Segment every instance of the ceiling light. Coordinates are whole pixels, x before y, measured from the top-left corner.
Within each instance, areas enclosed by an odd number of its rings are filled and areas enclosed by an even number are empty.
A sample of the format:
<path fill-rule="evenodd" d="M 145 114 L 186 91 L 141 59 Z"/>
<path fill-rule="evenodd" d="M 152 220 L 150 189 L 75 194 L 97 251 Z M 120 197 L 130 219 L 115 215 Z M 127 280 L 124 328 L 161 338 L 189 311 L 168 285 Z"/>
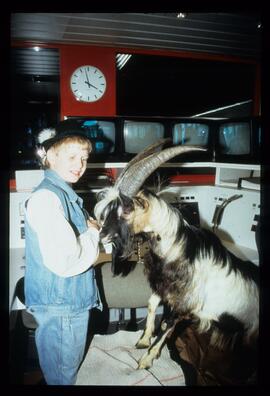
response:
<path fill-rule="evenodd" d="M 213 113 L 224 110 L 235 107 L 245 105 L 243 104 L 251 103 L 252 101 L 252 99 L 241 102 L 238 102 L 233 104 L 221 107 L 198 114 L 196 114 L 190 117 L 193 118 L 198 117 L 212 113 Z"/>
<path fill-rule="evenodd" d="M 37 46 L 36 46 L 32 48 L 34 49 L 33 50 L 37 52 L 39 52 L 41 48 Z"/>
<path fill-rule="evenodd" d="M 187 17 L 187 14 L 185 13 L 178 13 L 177 16 L 177 18 L 182 18 L 183 19 Z"/>

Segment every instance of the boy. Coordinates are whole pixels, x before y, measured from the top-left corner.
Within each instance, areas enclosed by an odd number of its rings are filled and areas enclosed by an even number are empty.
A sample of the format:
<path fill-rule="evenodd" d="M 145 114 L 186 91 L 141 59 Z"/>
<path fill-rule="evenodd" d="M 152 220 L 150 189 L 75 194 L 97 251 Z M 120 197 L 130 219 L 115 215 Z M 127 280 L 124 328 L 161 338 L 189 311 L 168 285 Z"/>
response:
<path fill-rule="evenodd" d="M 89 310 L 94 307 L 101 308 L 97 287 L 92 266 L 95 262 L 99 253 L 99 230 L 97 222 L 87 216 L 82 206 L 82 199 L 74 192 L 71 185 L 79 180 L 86 170 L 88 156 L 91 151 L 91 143 L 81 130 L 73 129 L 67 129 L 57 134 L 55 130 L 49 129 L 40 132 L 38 139 L 41 146 L 39 153 L 45 169 L 45 178 L 33 192 L 25 205 L 26 270 L 25 277 L 25 293 L 27 310 L 33 315 L 38 325 L 35 334 L 36 343 L 40 364 L 46 383 L 50 385 L 71 385 L 75 383 L 78 369 L 83 357 L 86 342 L 89 314 Z"/>

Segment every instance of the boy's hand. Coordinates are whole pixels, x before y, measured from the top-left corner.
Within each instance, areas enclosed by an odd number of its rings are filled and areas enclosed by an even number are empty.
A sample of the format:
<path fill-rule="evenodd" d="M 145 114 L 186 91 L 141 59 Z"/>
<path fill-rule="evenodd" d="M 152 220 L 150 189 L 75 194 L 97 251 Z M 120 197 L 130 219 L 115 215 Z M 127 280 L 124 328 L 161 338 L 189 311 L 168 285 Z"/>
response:
<path fill-rule="evenodd" d="M 100 227 L 97 221 L 90 217 L 87 221 L 88 228 L 89 227 L 93 227 L 97 229 L 99 232 L 100 228 Z"/>

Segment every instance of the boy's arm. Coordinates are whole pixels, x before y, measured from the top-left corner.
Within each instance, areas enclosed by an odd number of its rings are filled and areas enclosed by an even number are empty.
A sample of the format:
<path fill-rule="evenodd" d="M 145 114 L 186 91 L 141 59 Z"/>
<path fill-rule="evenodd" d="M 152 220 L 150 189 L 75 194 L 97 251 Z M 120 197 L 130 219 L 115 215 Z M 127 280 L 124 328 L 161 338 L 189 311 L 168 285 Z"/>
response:
<path fill-rule="evenodd" d="M 26 216 L 29 223 L 37 234 L 44 265 L 51 271 L 60 276 L 67 277 L 76 275 L 86 271 L 89 267 L 93 265 L 97 258 L 99 253 L 99 232 L 96 226 L 90 222 L 90 226 L 86 232 L 76 237 L 76 236 L 71 226 L 64 216 L 64 212 L 60 201 L 56 194 L 46 189 L 35 192 L 28 201 Z"/>

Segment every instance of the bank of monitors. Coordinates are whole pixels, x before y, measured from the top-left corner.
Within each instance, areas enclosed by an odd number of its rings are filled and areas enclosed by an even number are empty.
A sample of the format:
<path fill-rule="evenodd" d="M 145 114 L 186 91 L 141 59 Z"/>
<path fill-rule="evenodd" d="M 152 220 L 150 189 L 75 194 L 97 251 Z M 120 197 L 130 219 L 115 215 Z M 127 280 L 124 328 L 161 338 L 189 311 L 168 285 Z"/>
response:
<path fill-rule="evenodd" d="M 199 145 L 207 150 L 204 152 L 193 152 L 173 158 L 171 162 L 183 162 L 194 161 L 198 162 L 209 161 L 231 163 L 259 163 L 261 159 L 260 150 L 261 152 L 261 124 L 260 117 L 246 117 L 244 118 L 219 119 L 184 119 L 174 120 L 171 125 L 171 132 L 172 140 L 174 145 Z"/>
<path fill-rule="evenodd" d="M 117 116 L 113 117 L 70 117 L 62 123 L 66 129 L 68 124 L 78 126 L 84 130 L 92 143 L 93 149 L 91 156 L 91 162 L 127 162 L 146 147 L 163 138 L 171 138 L 171 145 L 193 145 L 203 147 L 206 151 L 193 151 L 172 158 L 169 162 L 212 162 L 249 163 L 259 163 L 261 146 L 261 125 L 259 117 L 220 119 L 199 118 L 153 117 L 134 117 Z"/>

